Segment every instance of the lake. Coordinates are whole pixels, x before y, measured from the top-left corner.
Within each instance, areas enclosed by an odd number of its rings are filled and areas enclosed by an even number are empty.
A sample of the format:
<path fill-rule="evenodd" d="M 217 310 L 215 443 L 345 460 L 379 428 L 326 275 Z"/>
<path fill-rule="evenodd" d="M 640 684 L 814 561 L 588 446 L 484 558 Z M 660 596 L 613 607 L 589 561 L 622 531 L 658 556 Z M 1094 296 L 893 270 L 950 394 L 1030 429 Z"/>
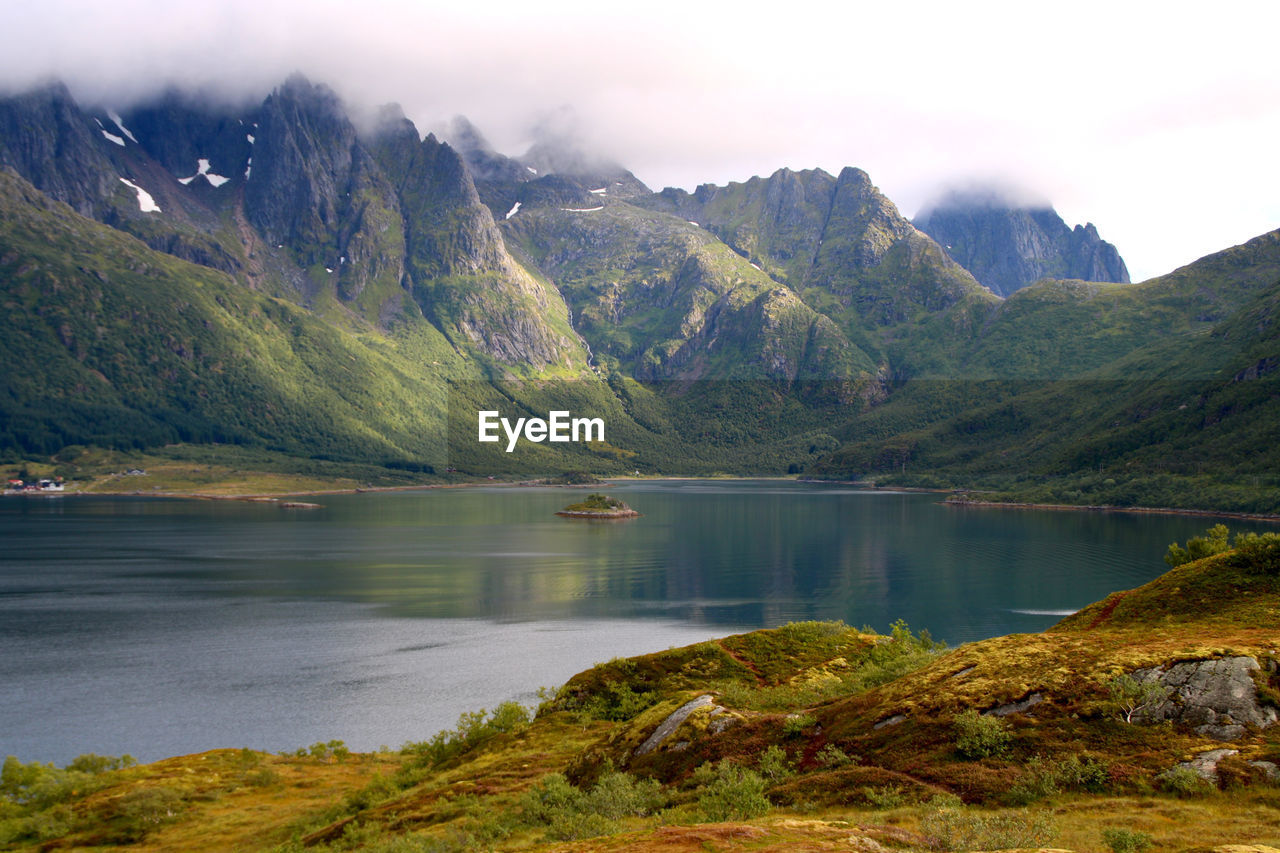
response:
<path fill-rule="evenodd" d="M 246 502 L 81 497 L 4 499 L 0 506 L 0 754 L 63 764 L 79 753 L 132 754 L 143 761 L 224 746 L 282 751 L 337 737 L 358 751 L 427 738 L 465 712 L 511 700 L 533 703 L 539 686 L 556 686 L 592 663 L 802 619 L 836 619 L 885 631 L 899 618 L 953 644 L 1014 632 L 1038 631 L 1113 590 L 1134 587 L 1162 573 L 1166 545 L 1203 532 L 1212 518 L 943 507 L 937 495 L 895 493 L 786 481 L 672 481 L 622 483 L 607 489 L 644 514 L 630 521 L 586 521 L 553 515 L 585 492 L 558 488 L 484 487 L 322 496 L 320 510 L 292 510 Z M 1232 529 L 1270 529 L 1235 521 Z"/>

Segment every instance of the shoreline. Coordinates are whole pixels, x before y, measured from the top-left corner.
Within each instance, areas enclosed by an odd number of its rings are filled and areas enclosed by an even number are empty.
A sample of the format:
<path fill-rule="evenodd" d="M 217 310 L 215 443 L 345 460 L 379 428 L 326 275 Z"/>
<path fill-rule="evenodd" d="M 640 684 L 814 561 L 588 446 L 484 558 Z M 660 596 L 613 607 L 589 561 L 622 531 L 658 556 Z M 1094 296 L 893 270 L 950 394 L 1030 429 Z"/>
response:
<path fill-rule="evenodd" d="M 1148 507 L 1126 507 L 1110 505 L 1081 505 L 988 501 L 967 499 L 961 500 L 947 499 L 938 503 L 946 506 L 957 507 L 971 507 L 983 509 L 1000 508 L 1031 510 L 1102 512 L 1158 515 L 1178 515 L 1198 517 L 1216 517 L 1255 521 L 1280 522 L 1280 515 L 1221 510 Z"/>
<path fill-rule="evenodd" d="M 292 500 L 298 498 L 370 493 L 486 487 L 515 488 L 587 488 L 606 487 L 615 482 L 686 481 L 746 481 L 773 480 L 822 485 L 856 486 L 871 492 L 955 495 L 960 490 L 913 487 L 878 488 L 863 481 L 818 480 L 779 476 L 702 477 L 686 476 L 642 477 L 625 475 L 606 479 L 596 484 L 554 484 L 536 480 L 506 481 L 478 481 L 451 483 L 432 483 L 391 486 L 376 486 L 278 492 L 253 492 L 234 494 L 174 491 L 96 492 L 73 490 L 58 492 L 29 492 L 6 494 L 0 497 L 28 497 L 60 498 L 69 497 L 148 498 L 273 503 L 285 508 L 321 508 L 321 504 Z M 1217 509 L 1100 505 L 1079 505 L 949 498 L 938 502 L 944 506 L 1001 509 L 1121 513 L 1223 518 L 1274 523 L 1280 523 L 1280 514 L 1252 513 Z"/>

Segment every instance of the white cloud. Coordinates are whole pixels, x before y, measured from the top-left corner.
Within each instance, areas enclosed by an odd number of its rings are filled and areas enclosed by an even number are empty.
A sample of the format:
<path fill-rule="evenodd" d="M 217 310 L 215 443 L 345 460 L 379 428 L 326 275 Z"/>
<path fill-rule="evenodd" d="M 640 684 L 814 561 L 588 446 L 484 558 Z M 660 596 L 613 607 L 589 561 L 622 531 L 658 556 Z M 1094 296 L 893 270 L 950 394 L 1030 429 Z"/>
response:
<path fill-rule="evenodd" d="M 779 168 L 860 166 L 910 216 L 944 183 L 988 174 L 1050 197 L 1070 223 L 1092 220 L 1120 249 L 1138 279 L 1279 226 L 1280 175 L 1266 146 L 1280 128 L 1280 79 L 1271 42 L 1280 25 L 1280 4 L 1265 0 L 1192 7 L 1142 0 L 1121 4 L 1084 0 L 1065 6 L 1003 2 L 832 5 L 803 0 L 759 14 L 738 3 L 660 1 L 626 13 L 588 2 L 497 2 L 447 9 L 410 0 L 383 0 L 355 6 L 330 0 L 231 0 L 216 4 L 130 0 L 107 4 L 51 0 L 10 10 L 0 41 L 0 85 L 19 88 L 51 74 L 66 79 L 78 95 L 119 105 L 173 82 L 260 97 L 295 69 L 330 85 L 351 102 L 399 101 L 422 130 L 443 126 L 454 114 L 467 114 L 500 151 L 520 153 L 537 118 L 571 103 L 591 147 L 622 162 L 653 187 L 746 179 Z"/>

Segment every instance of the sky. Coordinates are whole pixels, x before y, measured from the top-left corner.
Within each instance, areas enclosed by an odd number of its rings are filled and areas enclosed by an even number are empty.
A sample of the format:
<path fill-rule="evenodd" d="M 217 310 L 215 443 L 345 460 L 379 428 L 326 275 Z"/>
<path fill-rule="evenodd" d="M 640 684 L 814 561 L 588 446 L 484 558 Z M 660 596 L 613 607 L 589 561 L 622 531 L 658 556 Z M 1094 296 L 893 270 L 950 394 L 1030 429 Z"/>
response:
<path fill-rule="evenodd" d="M 170 84 L 260 100 L 295 70 L 332 87 L 354 108 L 397 102 L 424 133 L 466 114 L 503 154 L 523 154 L 535 126 L 551 121 L 570 127 L 589 149 L 623 164 L 654 189 L 744 180 L 779 169 L 860 167 L 909 218 L 948 187 L 992 183 L 1052 202 L 1069 224 L 1092 222 L 1120 251 L 1137 282 L 1280 226 L 1280 65 L 1273 42 L 1280 29 L 1280 2 L 1081 1 L 1069 3 L 984 2 L 834 3 L 805 0 L 768 4 L 656 0 L 642 4 L 495 0 L 474 4 L 368 0 L 360 4 L 315 0 L 114 0 L 54 0 L 20 5 L 11 0 L 0 36 L 0 89 L 16 91 L 52 77 L 66 81 L 78 98 L 121 108 Z"/>

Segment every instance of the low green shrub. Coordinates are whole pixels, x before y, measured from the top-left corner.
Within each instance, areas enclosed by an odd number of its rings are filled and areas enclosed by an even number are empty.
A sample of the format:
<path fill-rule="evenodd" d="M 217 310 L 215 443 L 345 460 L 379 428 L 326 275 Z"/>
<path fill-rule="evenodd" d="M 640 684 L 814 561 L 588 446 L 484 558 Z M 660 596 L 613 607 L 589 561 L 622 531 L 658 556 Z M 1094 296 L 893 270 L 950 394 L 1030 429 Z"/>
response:
<path fill-rule="evenodd" d="M 696 803 L 698 813 L 706 822 L 720 822 L 732 820 L 744 820 L 762 816 L 770 811 L 771 805 L 764 794 L 766 783 L 762 776 L 738 765 L 723 761 L 701 774 L 702 779 L 710 779 L 699 791 Z"/>
<path fill-rule="evenodd" d="M 251 787 L 262 788 L 271 787 L 279 783 L 281 778 L 279 773 L 270 767 L 261 767 L 249 771 L 244 774 L 242 778 L 244 784 Z"/>
<path fill-rule="evenodd" d="M 127 839 L 139 840 L 152 830 L 177 819 L 185 807 L 181 793 L 173 788 L 159 786 L 135 789 L 120 797 L 115 804 L 119 818 L 117 827 Z"/>
<path fill-rule="evenodd" d="M 343 740 L 335 739 L 325 742 L 319 741 L 308 747 L 301 747 L 294 752 L 294 757 L 301 758 L 310 758 L 319 762 L 327 763 L 344 761 L 349 757 L 350 753 Z"/>
<path fill-rule="evenodd" d="M 1189 539 L 1184 547 L 1175 542 L 1170 545 L 1164 559 L 1172 568 L 1180 565 L 1230 550 L 1235 550 L 1228 562 L 1231 566 L 1249 571 L 1257 571 L 1272 575 L 1280 575 L 1280 534 L 1269 532 L 1261 534 L 1250 532 L 1237 534 L 1234 541 L 1229 544 L 1229 530 L 1225 525 L 1219 524 L 1208 529 L 1204 536 Z"/>
<path fill-rule="evenodd" d="M 589 791 L 573 787 L 562 773 L 553 773 L 538 781 L 520 800 L 521 822 L 528 826 L 547 826 L 547 837 L 554 840 L 566 841 L 613 833 L 619 829 L 618 821 L 626 818 L 651 816 L 667 804 L 668 796 L 655 780 L 638 780 L 626 773 L 607 770 Z"/>
<path fill-rule="evenodd" d="M 1067 791 L 1082 792 L 1097 792 L 1102 790 L 1108 782 L 1108 768 L 1089 755 L 1072 755 L 1054 762 L 1037 756 L 1028 761 L 1023 772 L 1010 788 L 1005 800 L 1014 805 L 1023 805 Z"/>
<path fill-rule="evenodd" d="M 110 783 L 104 774 L 135 765 L 136 761 L 128 755 L 118 757 L 104 756 L 89 753 L 78 757 L 61 769 L 49 763 L 32 762 L 24 764 L 13 756 L 8 756 L 0 767 L 0 802 L 19 807 L 18 813 L 33 813 L 66 801 L 77 795 L 84 795 Z"/>
<path fill-rule="evenodd" d="M 1246 570 L 1262 572 L 1273 576 L 1280 575 L 1280 534 L 1269 532 L 1263 534 L 1249 533 L 1237 535 L 1234 545 L 1236 552 L 1231 559 L 1232 565 Z"/>
<path fill-rule="evenodd" d="M 1217 524 L 1207 530 L 1204 536 L 1189 538 L 1184 547 L 1175 542 L 1169 545 L 1164 560 L 1170 567 L 1175 567 L 1226 551 L 1230 547 L 1228 542 L 1229 530 L 1225 525 Z"/>
<path fill-rule="evenodd" d="M 862 794 L 869 804 L 878 809 L 891 809 L 899 807 L 906 803 L 907 797 L 902 787 L 898 785 L 889 785 L 876 787 L 867 786 L 862 788 Z"/>
<path fill-rule="evenodd" d="M 65 766 L 66 771 L 84 773 L 93 775 L 125 768 L 136 766 L 137 762 L 135 758 L 127 754 L 120 756 L 101 756 L 94 753 L 87 753 L 78 756 Z"/>
<path fill-rule="evenodd" d="M 1165 700 L 1169 692 L 1168 688 L 1157 681 L 1139 680 L 1128 674 L 1122 674 L 1112 679 L 1107 683 L 1108 699 L 1111 707 L 1127 723 L 1132 723 L 1134 715 L 1154 707 Z"/>
<path fill-rule="evenodd" d="M 1184 798 L 1206 795 L 1214 791 L 1213 785 L 1194 770 L 1186 766 L 1176 766 L 1155 777 L 1157 784 L 1161 790 L 1179 797 Z"/>
<path fill-rule="evenodd" d="M 759 772 L 768 782 L 776 784 L 785 780 L 794 775 L 792 764 L 785 750 L 776 745 L 771 745 L 761 754 L 759 762 Z"/>
<path fill-rule="evenodd" d="M 1143 853 L 1151 847 L 1153 843 L 1152 835 L 1144 832 L 1122 828 L 1107 828 L 1102 831 L 1102 839 L 1111 853 Z"/>
<path fill-rule="evenodd" d="M 474 712 L 463 712 L 454 730 L 442 730 L 427 741 L 407 743 L 401 750 L 401 754 L 412 758 L 397 776 L 397 780 L 406 780 L 414 770 L 425 767 L 437 767 L 474 749 L 498 735 L 527 728 L 531 721 L 531 715 L 527 709 L 515 702 L 507 702 L 500 705 L 490 714 L 484 709 Z"/>
<path fill-rule="evenodd" d="M 817 724 L 817 719 L 813 716 L 809 714 L 790 714 L 785 719 L 782 726 L 782 731 L 783 735 L 789 738 L 797 738 L 802 736 L 806 730 Z"/>
<path fill-rule="evenodd" d="M 583 716 L 589 719 L 623 722 L 633 718 L 657 702 L 659 697 L 657 693 L 652 691 L 635 692 L 628 684 L 608 683 L 601 689 L 594 692 L 580 707 Z"/>
<path fill-rule="evenodd" d="M 1001 718 L 993 716 L 984 716 L 974 709 L 969 709 L 954 717 L 953 722 L 956 749 L 961 756 L 971 759 L 999 756 L 1006 752 L 1012 737 L 1007 722 Z"/>
<path fill-rule="evenodd" d="M 828 743 L 814 755 L 815 762 L 824 767 L 835 768 L 858 763 L 858 759 L 854 756 L 850 756 L 842 749 L 834 743 Z"/>
<path fill-rule="evenodd" d="M 397 794 L 400 790 L 394 779 L 386 777 L 379 773 L 375 773 L 368 783 L 360 789 L 350 793 L 345 797 L 344 802 L 349 812 L 357 812 L 368 808 Z"/>

